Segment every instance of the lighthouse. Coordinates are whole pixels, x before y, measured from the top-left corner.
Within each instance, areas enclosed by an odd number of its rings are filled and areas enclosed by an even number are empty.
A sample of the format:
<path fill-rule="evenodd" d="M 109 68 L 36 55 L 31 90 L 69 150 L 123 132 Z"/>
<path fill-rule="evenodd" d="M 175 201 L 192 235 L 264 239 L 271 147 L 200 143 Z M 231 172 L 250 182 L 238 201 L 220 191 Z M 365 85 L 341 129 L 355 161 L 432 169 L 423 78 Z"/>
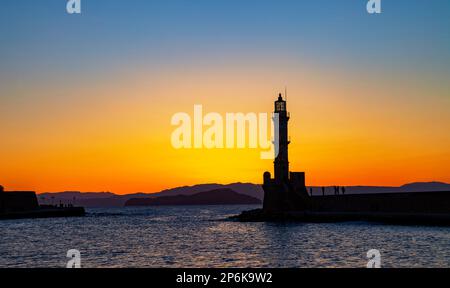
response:
<path fill-rule="evenodd" d="M 289 172 L 288 149 L 289 141 L 288 132 L 288 128 L 289 114 L 286 107 L 286 101 L 282 99 L 282 94 L 279 94 L 278 100 L 274 102 L 275 109 L 274 110 L 275 115 L 277 115 L 278 119 L 278 129 L 279 127 L 278 139 L 274 139 L 276 143 L 274 144 L 278 144 L 278 154 L 275 159 L 274 164 L 275 181 L 279 183 L 287 183 L 289 180 Z"/>
<path fill-rule="evenodd" d="M 236 218 L 242 221 L 278 221 L 291 220 L 303 222 L 314 222 L 371 221 L 399 224 L 441 225 L 445 226 L 450 225 L 450 192 L 404 193 L 367 194 L 319 195 L 308 194 L 306 187 L 305 172 L 289 172 L 288 148 L 290 141 L 288 133 L 288 124 L 291 116 L 287 110 L 287 100 L 280 94 L 275 102 L 274 115 L 274 126 L 277 131 L 274 141 L 276 146 L 274 158 L 274 178 L 268 171 L 263 174 L 263 183 L 264 197 L 263 208 L 244 212 Z M 302 128 L 296 125 L 296 129 Z"/>
<path fill-rule="evenodd" d="M 278 135 L 274 140 L 275 145 L 278 147 L 276 156 L 274 162 L 274 178 L 271 178 L 271 172 L 265 172 L 263 178 L 264 201 L 263 208 L 266 211 L 275 211 L 280 212 L 301 209 L 307 204 L 309 196 L 306 190 L 305 183 L 305 172 L 290 172 L 289 168 L 288 147 L 290 143 L 288 132 L 288 123 L 290 118 L 290 114 L 287 110 L 287 102 L 280 93 L 278 98 L 274 103 L 274 118 L 279 120 L 274 122 L 278 125 Z"/>

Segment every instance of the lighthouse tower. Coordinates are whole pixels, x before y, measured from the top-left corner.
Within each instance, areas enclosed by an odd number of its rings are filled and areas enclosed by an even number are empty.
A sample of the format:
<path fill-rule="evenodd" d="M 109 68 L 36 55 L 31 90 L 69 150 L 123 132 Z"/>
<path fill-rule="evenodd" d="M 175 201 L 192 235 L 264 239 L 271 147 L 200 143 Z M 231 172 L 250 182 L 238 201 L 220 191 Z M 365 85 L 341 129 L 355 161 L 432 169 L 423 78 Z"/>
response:
<path fill-rule="evenodd" d="M 287 112 L 287 104 L 280 93 L 278 98 L 274 103 L 274 111 L 275 115 L 278 119 L 278 134 L 273 143 L 278 146 L 276 148 L 277 153 L 274 162 L 274 177 L 272 180 L 270 172 L 265 172 L 263 188 L 264 192 L 264 199 L 263 210 L 273 212 L 278 212 L 298 210 L 304 210 L 309 201 L 309 196 L 306 190 L 305 183 L 305 172 L 289 172 L 288 147 L 290 142 L 288 134 L 288 123 L 291 115 Z"/>
<path fill-rule="evenodd" d="M 279 183 L 287 183 L 289 180 L 289 171 L 288 150 L 288 146 L 290 142 L 288 136 L 288 128 L 289 114 L 286 107 L 286 101 L 284 101 L 281 94 L 279 94 L 278 100 L 273 103 L 275 107 L 274 112 L 278 117 L 279 125 L 279 132 L 278 139 L 274 139 L 277 146 L 278 144 L 278 154 L 274 161 L 274 165 L 275 181 Z"/>

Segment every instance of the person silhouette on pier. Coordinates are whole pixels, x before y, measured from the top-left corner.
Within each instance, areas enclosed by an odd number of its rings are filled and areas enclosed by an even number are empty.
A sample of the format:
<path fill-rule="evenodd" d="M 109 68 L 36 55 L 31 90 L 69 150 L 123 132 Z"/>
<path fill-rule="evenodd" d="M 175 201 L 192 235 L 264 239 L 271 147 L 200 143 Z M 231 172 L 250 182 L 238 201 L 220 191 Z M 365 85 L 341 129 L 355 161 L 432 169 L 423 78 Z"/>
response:
<path fill-rule="evenodd" d="M 339 195 L 339 186 L 335 186 L 334 188 L 335 190 L 335 195 Z"/>

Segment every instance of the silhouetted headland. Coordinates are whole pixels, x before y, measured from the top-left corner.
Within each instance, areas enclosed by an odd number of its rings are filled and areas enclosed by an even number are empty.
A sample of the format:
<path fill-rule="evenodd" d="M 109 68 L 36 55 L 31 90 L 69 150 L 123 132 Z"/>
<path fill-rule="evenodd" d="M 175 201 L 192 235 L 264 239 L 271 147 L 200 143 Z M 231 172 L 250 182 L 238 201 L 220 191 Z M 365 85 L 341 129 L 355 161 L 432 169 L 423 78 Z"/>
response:
<path fill-rule="evenodd" d="M 85 216 L 85 209 L 81 207 L 75 207 L 72 205 L 39 205 L 35 192 L 29 191 L 23 191 L 5 192 L 3 186 L 0 186 L 0 220 L 7 219 L 34 218 L 66 217 Z"/>
<path fill-rule="evenodd" d="M 279 117 L 278 154 L 274 162 L 274 179 L 269 172 L 265 172 L 263 178 L 264 201 L 263 208 L 246 212 L 231 218 L 243 221 L 291 221 L 314 222 L 367 221 L 373 221 L 400 224 L 445 225 L 450 225 L 450 191 L 420 193 L 420 192 L 371 194 L 357 194 L 349 195 L 347 187 L 324 187 L 315 193 L 314 189 L 307 189 L 305 183 L 305 172 L 289 172 L 288 149 L 290 142 L 288 135 L 288 123 L 290 116 L 286 108 L 286 102 L 280 94 L 275 104 L 275 112 Z M 328 195 L 330 189 L 333 195 Z"/>
<path fill-rule="evenodd" d="M 261 204 L 260 200 L 256 198 L 238 193 L 230 189 L 217 189 L 212 191 L 202 192 L 187 196 L 188 195 L 165 196 L 150 198 L 135 198 L 128 200 L 125 204 L 125 206 L 159 206 L 182 205 L 240 205 Z"/>
<path fill-rule="evenodd" d="M 261 185 L 249 183 L 237 183 L 225 184 L 210 183 L 206 184 L 201 184 L 190 186 L 185 186 L 167 189 L 157 192 L 138 192 L 130 194 L 119 195 L 111 192 L 88 192 L 70 191 L 46 193 L 39 194 L 38 199 L 40 204 L 62 203 L 66 204 L 75 202 L 78 206 L 82 206 L 88 208 L 99 208 L 124 207 L 127 201 L 134 198 L 151 198 L 165 196 L 176 196 L 181 195 L 190 196 L 198 193 L 221 189 L 230 189 L 240 194 L 246 195 L 258 199 L 262 202 L 264 192 L 263 191 Z"/>

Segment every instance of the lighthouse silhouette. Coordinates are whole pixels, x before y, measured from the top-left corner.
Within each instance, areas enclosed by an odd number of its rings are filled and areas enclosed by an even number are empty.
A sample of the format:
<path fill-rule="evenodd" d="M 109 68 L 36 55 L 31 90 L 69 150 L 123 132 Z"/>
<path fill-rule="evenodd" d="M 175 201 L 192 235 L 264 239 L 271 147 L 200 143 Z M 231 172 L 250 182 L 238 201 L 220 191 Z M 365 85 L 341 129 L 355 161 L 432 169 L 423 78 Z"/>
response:
<path fill-rule="evenodd" d="M 278 154 L 274 162 L 274 166 L 275 180 L 280 182 L 284 182 L 288 181 L 289 177 L 288 147 L 289 143 L 288 133 L 288 129 L 289 113 L 287 112 L 286 103 L 283 99 L 281 94 L 279 94 L 278 100 L 274 102 L 275 109 L 274 112 L 278 114 L 279 126 L 279 134 L 278 139 L 274 139 L 278 142 Z"/>
<path fill-rule="evenodd" d="M 281 92 L 274 104 L 274 112 L 278 117 L 278 138 L 273 139 L 278 148 L 278 153 L 274 161 L 274 178 L 271 178 L 270 172 L 265 172 L 263 177 L 264 181 L 263 187 L 264 193 L 264 200 L 263 209 L 267 211 L 285 211 L 303 209 L 307 201 L 308 196 L 305 184 L 305 172 L 289 172 L 288 147 L 290 143 L 288 132 L 288 123 L 290 118 L 290 114 L 287 110 L 287 103 L 283 98 Z"/>
<path fill-rule="evenodd" d="M 289 172 L 288 148 L 290 141 L 288 133 L 288 124 L 291 116 L 287 110 L 287 100 L 280 94 L 275 102 L 274 117 L 278 132 L 274 142 L 276 149 L 274 164 L 274 178 L 271 178 L 271 172 L 265 172 L 263 184 L 264 196 L 263 208 L 244 212 L 236 217 L 242 221 L 280 221 L 291 220 L 303 222 L 313 222 L 372 221 L 400 224 L 450 225 L 450 191 L 432 192 L 423 193 L 419 192 L 384 193 L 365 194 L 325 195 L 317 196 L 309 195 L 305 186 L 305 172 Z"/>

